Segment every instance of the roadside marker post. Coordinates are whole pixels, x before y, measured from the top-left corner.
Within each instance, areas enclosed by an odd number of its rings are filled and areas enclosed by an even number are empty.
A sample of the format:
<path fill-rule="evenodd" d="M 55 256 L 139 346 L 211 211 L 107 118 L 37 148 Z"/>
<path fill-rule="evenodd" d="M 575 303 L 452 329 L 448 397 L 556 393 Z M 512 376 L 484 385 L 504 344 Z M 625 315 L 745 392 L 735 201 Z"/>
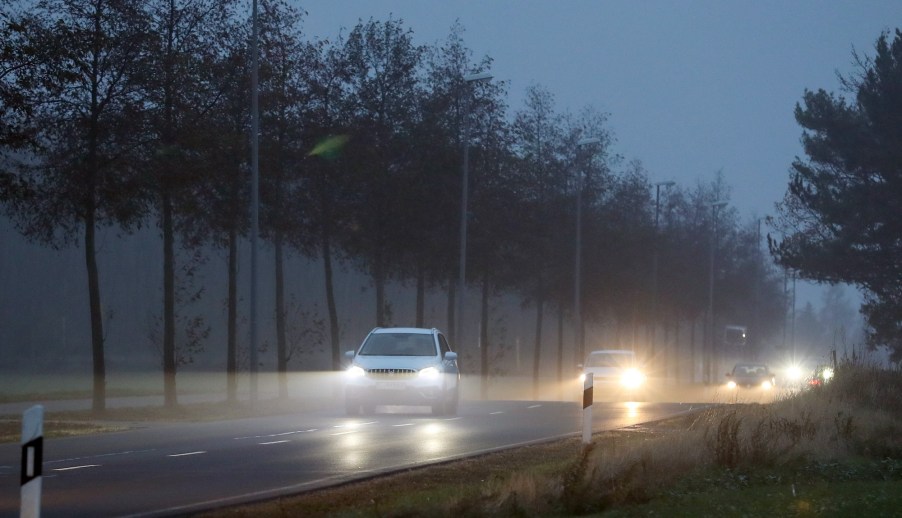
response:
<path fill-rule="evenodd" d="M 583 444 L 591 444 L 592 426 L 592 411 L 594 386 L 593 373 L 589 372 L 585 374 L 583 397 L 583 418 L 582 441 Z"/>
<path fill-rule="evenodd" d="M 22 457 L 21 461 L 20 518 L 38 518 L 40 514 L 42 477 L 43 439 L 43 420 L 44 408 L 40 405 L 34 405 L 23 413 L 21 446 Z"/>

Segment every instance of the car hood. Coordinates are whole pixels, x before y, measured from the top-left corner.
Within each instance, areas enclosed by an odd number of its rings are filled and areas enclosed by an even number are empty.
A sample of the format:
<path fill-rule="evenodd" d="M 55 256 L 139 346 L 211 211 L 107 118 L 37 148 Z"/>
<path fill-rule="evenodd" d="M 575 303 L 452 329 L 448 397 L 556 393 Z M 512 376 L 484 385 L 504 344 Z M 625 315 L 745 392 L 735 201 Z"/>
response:
<path fill-rule="evenodd" d="M 435 366 L 440 363 L 437 357 L 429 356 L 371 356 L 359 355 L 354 358 L 353 363 L 365 369 L 406 369 L 419 370 L 431 366 Z"/>

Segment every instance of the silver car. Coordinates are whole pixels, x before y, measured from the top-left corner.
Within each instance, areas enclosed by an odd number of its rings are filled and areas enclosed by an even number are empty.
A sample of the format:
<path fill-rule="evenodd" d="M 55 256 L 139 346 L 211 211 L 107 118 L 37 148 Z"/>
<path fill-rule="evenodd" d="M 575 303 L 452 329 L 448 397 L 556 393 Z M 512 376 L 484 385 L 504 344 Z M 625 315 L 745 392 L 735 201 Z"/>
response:
<path fill-rule="evenodd" d="M 452 351 L 446 337 L 436 329 L 398 327 L 394 328 L 375 328 L 367 336 L 356 352 L 348 351 L 345 355 L 352 361 L 345 373 L 345 398 L 346 410 L 349 415 L 358 415 L 361 411 L 372 414 L 378 405 L 430 406 L 434 415 L 456 414 L 458 406 L 460 374 L 457 362 L 457 354 Z"/>

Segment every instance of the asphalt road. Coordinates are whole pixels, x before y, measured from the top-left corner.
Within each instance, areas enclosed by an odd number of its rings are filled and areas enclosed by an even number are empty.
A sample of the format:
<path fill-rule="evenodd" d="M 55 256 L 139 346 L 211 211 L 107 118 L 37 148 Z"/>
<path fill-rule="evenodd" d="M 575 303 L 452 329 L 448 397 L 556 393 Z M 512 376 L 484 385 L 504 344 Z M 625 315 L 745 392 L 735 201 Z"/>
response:
<path fill-rule="evenodd" d="M 340 409 L 280 416 L 202 423 L 154 424 L 125 432 L 45 440 L 43 462 L 43 485 L 42 516 L 166 516 L 308 490 L 386 472 L 579 433 L 582 420 L 580 406 L 573 402 L 525 401 L 462 401 L 457 417 L 434 417 L 415 408 L 383 408 L 375 415 L 356 418 L 345 417 Z M 595 431 L 618 428 L 667 417 L 691 410 L 694 405 L 674 403 L 596 403 L 593 410 Z M 19 515 L 20 445 L 3 443 L 0 447 L 0 517 Z"/>

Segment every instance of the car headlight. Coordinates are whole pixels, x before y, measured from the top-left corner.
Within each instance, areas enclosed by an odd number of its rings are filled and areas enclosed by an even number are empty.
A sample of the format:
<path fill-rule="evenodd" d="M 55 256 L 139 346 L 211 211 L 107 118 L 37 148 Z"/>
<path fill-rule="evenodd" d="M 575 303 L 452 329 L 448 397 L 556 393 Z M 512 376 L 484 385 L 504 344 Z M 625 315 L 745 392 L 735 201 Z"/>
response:
<path fill-rule="evenodd" d="M 431 367 L 431 366 L 420 370 L 418 374 L 421 378 L 431 379 L 435 379 L 439 376 L 440 372 L 436 367 Z"/>
<path fill-rule="evenodd" d="M 632 368 L 626 370 L 622 375 L 620 380 L 622 385 L 628 388 L 636 388 L 643 384 L 645 377 L 639 370 Z"/>
<path fill-rule="evenodd" d="M 791 366 L 786 369 L 786 377 L 791 381 L 795 382 L 799 381 L 803 379 L 803 374 L 802 370 L 797 366 Z"/>
<path fill-rule="evenodd" d="M 823 371 L 822 378 L 823 376 L 824 381 L 828 381 L 830 379 L 834 376 L 834 370 L 831 368 L 825 368 Z"/>
<path fill-rule="evenodd" d="M 728 389 L 735 389 L 737 385 L 735 381 L 731 380 L 729 381 L 728 381 L 726 385 Z"/>
<path fill-rule="evenodd" d="M 766 390 L 770 390 L 773 386 L 773 383 L 769 380 L 764 380 L 761 385 L 762 389 Z"/>
<path fill-rule="evenodd" d="M 350 378 L 354 378 L 363 377 L 365 374 L 365 370 L 359 366 L 355 365 L 350 366 L 345 372 L 346 376 Z"/>

